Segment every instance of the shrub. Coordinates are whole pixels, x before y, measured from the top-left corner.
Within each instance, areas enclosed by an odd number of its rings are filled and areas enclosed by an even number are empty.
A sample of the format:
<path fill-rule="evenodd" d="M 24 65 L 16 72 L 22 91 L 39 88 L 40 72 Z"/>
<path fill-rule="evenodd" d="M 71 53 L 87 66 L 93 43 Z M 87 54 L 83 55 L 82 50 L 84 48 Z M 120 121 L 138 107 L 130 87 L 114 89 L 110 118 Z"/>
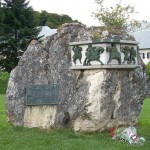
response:
<path fill-rule="evenodd" d="M 150 82 L 150 61 L 149 61 L 146 66 L 146 70 L 148 77 L 148 78 Z"/>
<path fill-rule="evenodd" d="M 129 31 L 135 30 L 135 28 L 139 28 L 140 27 L 142 22 L 137 20 L 133 19 L 136 13 L 134 6 L 133 6 L 130 4 L 125 4 L 120 0 L 118 1 L 116 0 L 116 3 L 114 0 L 115 5 L 107 6 L 107 2 L 106 4 L 105 0 L 95 0 L 95 1 L 99 6 L 99 8 L 96 13 L 95 11 L 93 14 L 95 18 L 96 17 L 100 22 L 100 23 L 104 25 L 111 34 L 116 34 L 116 35 L 124 33 L 128 34 Z"/>
<path fill-rule="evenodd" d="M 6 92 L 8 82 L 9 76 L 10 76 L 8 72 L 0 71 L 0 94 L 5 94 Z"/>

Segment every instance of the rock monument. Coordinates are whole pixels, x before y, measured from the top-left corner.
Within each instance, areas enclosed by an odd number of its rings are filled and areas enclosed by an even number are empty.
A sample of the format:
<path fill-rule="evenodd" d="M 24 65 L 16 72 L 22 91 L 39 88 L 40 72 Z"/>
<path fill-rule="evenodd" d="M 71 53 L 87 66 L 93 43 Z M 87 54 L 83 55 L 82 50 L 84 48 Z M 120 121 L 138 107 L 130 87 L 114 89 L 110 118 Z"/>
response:
<path fill-rule="evenodd" d="M 41 44 L 33 40 L 28 47 L 21 58 L 17 66 L 11 73 L 8 85 L 6 100 L 6 109 L 8 120 L 15 125 L 19 125 L 27 127 L 56 128 L 64 127 L 65 128 L 71 128 L 75 131 L 82 132 L 91 132 L 104 130 L 112 126 L 127 125 L 133 125 L 137 123 L 142 106 L 145 94 L 145 76 L 144 76 L 138 53 L 135 62 L 129 63 L 129 59 L 124 58 L 123 52 L 121 58 L 125 61 L 124 64 L 134 65 L 138 65 L 138 67 L 108 67 L 97 67 L 93 69 L 87 68 L 92 66 L 92 62 L 85 61 L 85 64 L 83 69 L 78 68 L 71 68 L 73 63 L 75 67 L 81 62 L 84 63 L 83 60 L 80 60 L 83 47 L 73 45 L 72 42 L 77 42 L 92 41 L 92 35 L 90 30 L 84 26 L 77 23 L 70 24 L 64 24 L 58 29 L 57 33 L 49 37 Z M 98 66 L 106 66 L 109 64 L 103 64 L 102 59 Z M 77 56 L 73 56 L 73 46 L 75 51 L 78 52 Z"/>

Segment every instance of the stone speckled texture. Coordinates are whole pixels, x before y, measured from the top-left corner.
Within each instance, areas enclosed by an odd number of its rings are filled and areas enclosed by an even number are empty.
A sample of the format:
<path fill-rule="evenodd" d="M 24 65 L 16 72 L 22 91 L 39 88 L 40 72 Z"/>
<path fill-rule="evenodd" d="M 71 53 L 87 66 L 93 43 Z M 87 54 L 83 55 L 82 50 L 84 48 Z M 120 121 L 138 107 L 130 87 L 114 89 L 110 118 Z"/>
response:
<path fill-rule="evenodd" d="M 72 128 L 76 131 L 83 132 L 90 132 L 107 129 L 112 126 L 131 124 L 137 124 L 137 119 L 140 113 L 145 94 L 145 77 L 143 73 L 142 66 L 137 69 L 106 69 L 84 70 L 72 70 L 68 68 L 71 66 L 71 49 L 68 43 L 73 42 L 91 40 L 92 36 L 88 28 L 79 24 L 71 23 L 73 24 L 65 24 L 60 28 L 58 29 L 58 33 L 47 38 L 42 45 L 36 41 L 32 41 L 20 60 L 18 65 L 11 73 L 8 85 L 6 100 L 6 111 L 8 116 L 8 120 L 15 125 L 24 125 L 24 118 L 25 112 L 28 108 L 25 104 L 26 86 L 33 84 L 46 84 L 57 83 L 59 86 L 59 103 L 57 106 L 57 111 L 55 116 L 53 116 L 53 127 L 59 128 L 60 127 L 68 127 Z M 39 106 L 39 109 L 44 108 Z M 31 121 L 31 127 L 33 124 Z M 30 127 L 29 123 L 27 127 Z"/>

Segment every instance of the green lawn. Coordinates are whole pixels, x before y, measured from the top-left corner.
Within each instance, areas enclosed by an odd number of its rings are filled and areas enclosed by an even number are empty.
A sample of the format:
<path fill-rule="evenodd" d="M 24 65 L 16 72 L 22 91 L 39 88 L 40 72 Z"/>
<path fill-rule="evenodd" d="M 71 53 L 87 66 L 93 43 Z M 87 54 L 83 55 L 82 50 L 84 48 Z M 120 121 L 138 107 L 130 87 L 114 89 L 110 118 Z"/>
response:
<path fill-rule="evenodd" d="M 6 122 L 6 118 L 4 106 L 4 95 L 0 95 L 0 150 L 150 150 L 150 121 L 149 117 L 150 111 L 150 99 L 145 99 L 143 109 L 139 119 L 139 122 L 137 126 L 138 135 L 143 136 L 146 140 L 145 144 L 142 146 L 132 146 L 122 141 L 114 140 L 113 140 L 109 137 L 108 133 L 104 133 L 84 134 L 74 133 L 74 132 L 68 129 L 62 129 L 50 131 L 44 131 L 36 128 L 32 129 L 29 129 L 21 127 L 15 127 Z"/>

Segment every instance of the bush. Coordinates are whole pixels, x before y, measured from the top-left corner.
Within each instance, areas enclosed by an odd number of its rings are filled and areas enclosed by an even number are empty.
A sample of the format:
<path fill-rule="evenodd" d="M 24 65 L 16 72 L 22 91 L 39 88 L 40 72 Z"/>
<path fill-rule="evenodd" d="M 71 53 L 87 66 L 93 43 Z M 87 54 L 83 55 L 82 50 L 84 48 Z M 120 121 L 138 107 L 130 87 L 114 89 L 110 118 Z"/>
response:
<path fill-rule="evenodd" d="M 7 89 L 8 80 L 10 75 L 8 72 L 0 71 L 0 94 L 5 94 Z"/>
<path fill-rule="evenodd" d="M 146 72 L 148 76 L 149 82 L 150 80 L 150 61 L 149 61 L 146 66 Z"/>

